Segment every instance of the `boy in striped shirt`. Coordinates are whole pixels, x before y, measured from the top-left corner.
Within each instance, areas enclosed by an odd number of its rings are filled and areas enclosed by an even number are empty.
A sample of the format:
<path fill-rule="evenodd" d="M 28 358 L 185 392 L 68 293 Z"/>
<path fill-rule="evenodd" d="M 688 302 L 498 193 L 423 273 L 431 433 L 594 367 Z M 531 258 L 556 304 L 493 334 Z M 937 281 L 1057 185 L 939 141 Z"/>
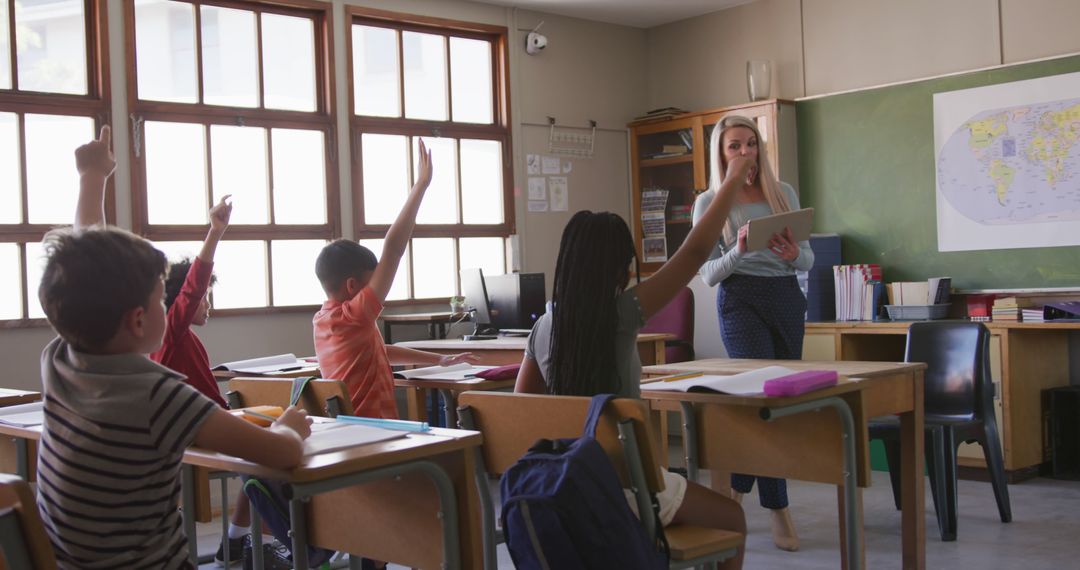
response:
<path fill-rule="evenodd" d="M 61 568 L 191 568 L 177 504 L 180 492 L 180 466 L 184 449 L 193 444 L 278 468 L 290 468 L 301 460 L 303 439 L 311 432 L 305 412 L 291 408 L 268 430 L 232 416 L 182 380 L 183 376 L 146 358 L 160 346 L 165 326 L 163 298 L 165 257 L 148 242 L 128 232 L 104 226 L 103 200 L 106 180 L 115 167 L 110 147 L 110 127 L 104 126 L 98 139 L 76 149 L 76 163 L 81 178 L 74 231 L 56 231 L 46 236 L 47 261 L 38 296 L 58 337 L 47 345 L 41 356 L 45 415 L 38 462 L 39 510 Z"/>

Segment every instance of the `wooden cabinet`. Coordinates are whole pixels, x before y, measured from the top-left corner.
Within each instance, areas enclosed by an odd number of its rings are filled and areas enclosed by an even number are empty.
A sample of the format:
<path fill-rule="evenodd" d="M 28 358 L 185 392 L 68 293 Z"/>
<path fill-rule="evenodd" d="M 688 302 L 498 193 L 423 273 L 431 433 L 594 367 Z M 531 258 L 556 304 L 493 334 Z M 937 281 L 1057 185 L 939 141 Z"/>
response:
<path fill-rule="evenodd" d="M 1041 402 L 1042 390 L 1069 385 L 1070 356 L 1069 351 L 1069 337 L 1080 333 L 1080 323 L 992 323 L 986 323 L 991 333 L 990 346 L 991 376 L 995 386 L 995 411 L 998 421 L 1006 470 L 1012 475 L 1021 477 L 1034 475 L 1039 465 L 1046 461 L 1045 428 Z M 907 331 L 910 322 L 830 322 L 826 323 L 807 323 L 803 357 L 807 360 L 903 361 Z M 959 451 L 961 466 L 985 467 L 985 460 L 980 446 L 964 444 Z"/>
<path fill-rule="evenodd" d="M 769 100 L 748 104 L 680 115 L 672 118 L 631 123 L 632 222 L 637 253 L 642 262 L 641 270 L 645 275 L 656 271 L 682 244 L 691 227 L 691 210 L 695 197 L 707 188 L 710 160 L 709 138 L 717 122 L 728 114 L 744 115 L 756 121 L 772 168 L 779 178 L 797 189 L 798 177 L 795 114 L 794 102 L 781 100 Z M 656 204 L 656 190 L 666 191 L 662 220 Z"/>

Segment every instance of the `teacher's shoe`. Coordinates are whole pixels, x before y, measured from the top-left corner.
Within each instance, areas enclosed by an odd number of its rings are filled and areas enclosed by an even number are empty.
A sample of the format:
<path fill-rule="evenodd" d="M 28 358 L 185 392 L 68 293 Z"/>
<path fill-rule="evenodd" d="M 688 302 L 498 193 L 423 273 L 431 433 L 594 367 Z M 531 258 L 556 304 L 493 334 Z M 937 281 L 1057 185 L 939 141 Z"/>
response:
<path fill-rule="evenodd" d="M 799 548 L 799 541 L 791 516 L 789 508 L 785 507 L 780 509 L 772 509 L 770 518 L 772 535 L 775 546 L 782 550 L 796 552 Z"/>

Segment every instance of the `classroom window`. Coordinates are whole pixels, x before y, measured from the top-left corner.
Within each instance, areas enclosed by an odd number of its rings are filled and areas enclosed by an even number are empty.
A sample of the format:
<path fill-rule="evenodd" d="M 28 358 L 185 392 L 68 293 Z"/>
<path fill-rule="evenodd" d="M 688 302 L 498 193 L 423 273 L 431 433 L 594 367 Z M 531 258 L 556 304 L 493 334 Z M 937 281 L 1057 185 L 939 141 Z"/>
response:
<path fill-rule="evenodd" d="M 133 226 L 171 256 L 194 255 L 208 229 L 208 209 L 226 195 L 231 195 L 234 206 L 230 227 L 217 251 L 214 270 L 219 279 L 210 298 L 215 309 L 266 309 L 318 305 L 325 298 L 314 276 L 314 259 L 322 245 L 340 234 L 333 126 L 331 73 L 327 48 L 330 44 L 330 6 L 303 1 L 247 2 L 184 0 L 144 0 L 128 6 L 129 31 L 135 50 L 129 83 L 134 135 L 132 149 Z"/>
<path fill-rule="evenodd" d="M 36 296 L 43 263 L 40 241 L 46 232 L 58 225 L 69 225 L 73 220 L 79 180 L 74 161 L 74 149 L 92 138 L 102 122 L 109 120 L 108 68 L 100 63 L 107 58 L 107 40 L 98 33 L 105 23 L 104 0 L 0 0 L 0 298 L 0 321 L 29 322 L 45 317 Z M 107 217 L 113 218 L 111 198 L 106 206 Z"/>
<path fill-rule="evenodd" d="M 434 168 L 433 178 L 417 217 L 417 227 L 388 300 L 441 299 L 460 293 L 459 272 L 462 267 L 483 266 L 486 275 L 506 272 L 506 240 L 514 231 L 510 137 L 508 125 L 506 29 L 351 8 L 352 24 L 349 42 L 354 174 L 353 188 L 357 233 L 362 242 L 381 256 L 381 240 L 405 201 L 416 176 L 420 140 L 431 149 Z"/>

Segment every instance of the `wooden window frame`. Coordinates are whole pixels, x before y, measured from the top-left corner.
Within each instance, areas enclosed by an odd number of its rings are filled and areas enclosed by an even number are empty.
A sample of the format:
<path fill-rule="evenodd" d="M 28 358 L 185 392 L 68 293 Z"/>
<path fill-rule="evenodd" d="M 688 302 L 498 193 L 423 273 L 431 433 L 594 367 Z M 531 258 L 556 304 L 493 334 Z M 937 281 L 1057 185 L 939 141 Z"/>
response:
<path fill-rule="evenodd" d="M 374 134 L 495 140 L 502 144 L 503 220 L 502 224 L 417 224 L 412 238 L 452 238 L 455 255 L 455 268 L 460 261 L 460 238 L 479 237 L 497 237 L 505 239 L 516 233 L 510 93 L 508 31 L 505 27 L 409 14 L 354 6 L 346 6 L 346 23 L 347 87 L 351 146 L 353 219 L 356 239 L 383 239 L 389 229 L 390 224 L 365 224 L 361 135 Z M 406 31 L 482 40 L 491 42 L 493 123 L 489 125 L 404 118 L 404 55 L 401 48 L 400 33 Z M 399 34 L 399 96 L 401 100 L 401 117 L 381 117 L 357 115 L 355 106 L 352 28 L 355 24 L 397 30 Z M 386 302 L 387 306 L 404 306 L 445 302 L 448 298 L 414 298 L 412 243 L 410 239 L 407 269 L 409 299 Z M 451 72 L 448 50 L 447 65 L 448 113 L 452 113 Z M 458 219 L 462 219 L 460 185 L 457 190 Z M 455 292 L 460 294 L 460 283 L 455 279 Z M 412 166 L 412 148 L 409 144 L 410 170 Z"/>
<path fill-rule="evenodd" d="M 18 245 L 20 282 L 24 292 L 21 310 L 23 318 L 0 320 L 0 329 L 47 326 L 47 319 L 28 318 L 30 303 L 36 293 L 28 288 L 26 243 L 40 242 L 46 233 L 58 226 L 54 224 L 34 224 L 29 222 L 29 197 L 27 185 L 25 123 L 25 114 L 36 114 L 87 117 L 94 121 L 95 131 L 105 124 L 111 124 L 111 99 L 106 0 L 84 0 L 87 93 L 83 95 L 20 91 L 18 87 L 18 63 L 15 30 L 16 18 L 14 0 L 0 0 L 9 4 L 8 20 L 0 23 L 10 34 L 10 64 L 12 85 L 10 89 L 0 89 L 0 112 L 17 114 L 19 131 L 21 224 L 0 224 L 0 243 L 14 243 Z M 112 176 L 107 181 L 105 208 L 107 223 L 115 223 L 115 202 Z M 77 189 L 72 189 L 71 201 L 77 200 Z"/>
<path fill-rule="evenodd" d="M 341 236 L 340 193 L 339 186 L 334 65 L 333 8 L 331 3 L 311 0 L 174 0 L 195 6 L 193 23 L 196 72 L 196 103 L 143 100 L 138 99 L 138 85 L 134 3 L 125 2 L 126 43 L 130 48 L 126 55 L 128 107 L 132 118 L 133 143 L 130 147 L 132 190 L 131 202 L 133 231 L 149 239 L 159 241 L 203 241 L 210 225 L 149 224 L 145 153 L 141 138 L 143 121 L 173 122 L 202 125 L 207 132 L 214 125 L 261 127 L 267 130 L 267 145 L 272 144 L 271 128 L 287 128 L 322 131 L 324 135 L 324 164 L 326 191 L 326 222 L 322 224 L 277 224 L 274 219 L 274 192 L 268 196 L 269 224 L 231 224 L 222 241 L 263 241 L 266 245 L 266 273 L 263 277 L 269 306 L 214 310 L 218 315 L 243 315 L 310 312 L 319 305 L 275 306 L 273 287 L 273 258 L 270 245 L 271 241 L 313 239 L 332 240 Z M 314 23 L 315 91 L 316 110 L 309 112 L 303 111 L 268 109 L 264 105 L 261 19 L 256 16 L 256 26 L 259 103 L 257 107 L 229 107 L 203 103 L 204 96 L 200 6 L 231 8 L 259 14 L 267 13 L 310 18 Z M 213 193 L 211 139 L 207 135 L 205 148 L 207 209 L 211 208 Z M 268 183 L 273 183 L 272 162 L 267 162 Z"/>

